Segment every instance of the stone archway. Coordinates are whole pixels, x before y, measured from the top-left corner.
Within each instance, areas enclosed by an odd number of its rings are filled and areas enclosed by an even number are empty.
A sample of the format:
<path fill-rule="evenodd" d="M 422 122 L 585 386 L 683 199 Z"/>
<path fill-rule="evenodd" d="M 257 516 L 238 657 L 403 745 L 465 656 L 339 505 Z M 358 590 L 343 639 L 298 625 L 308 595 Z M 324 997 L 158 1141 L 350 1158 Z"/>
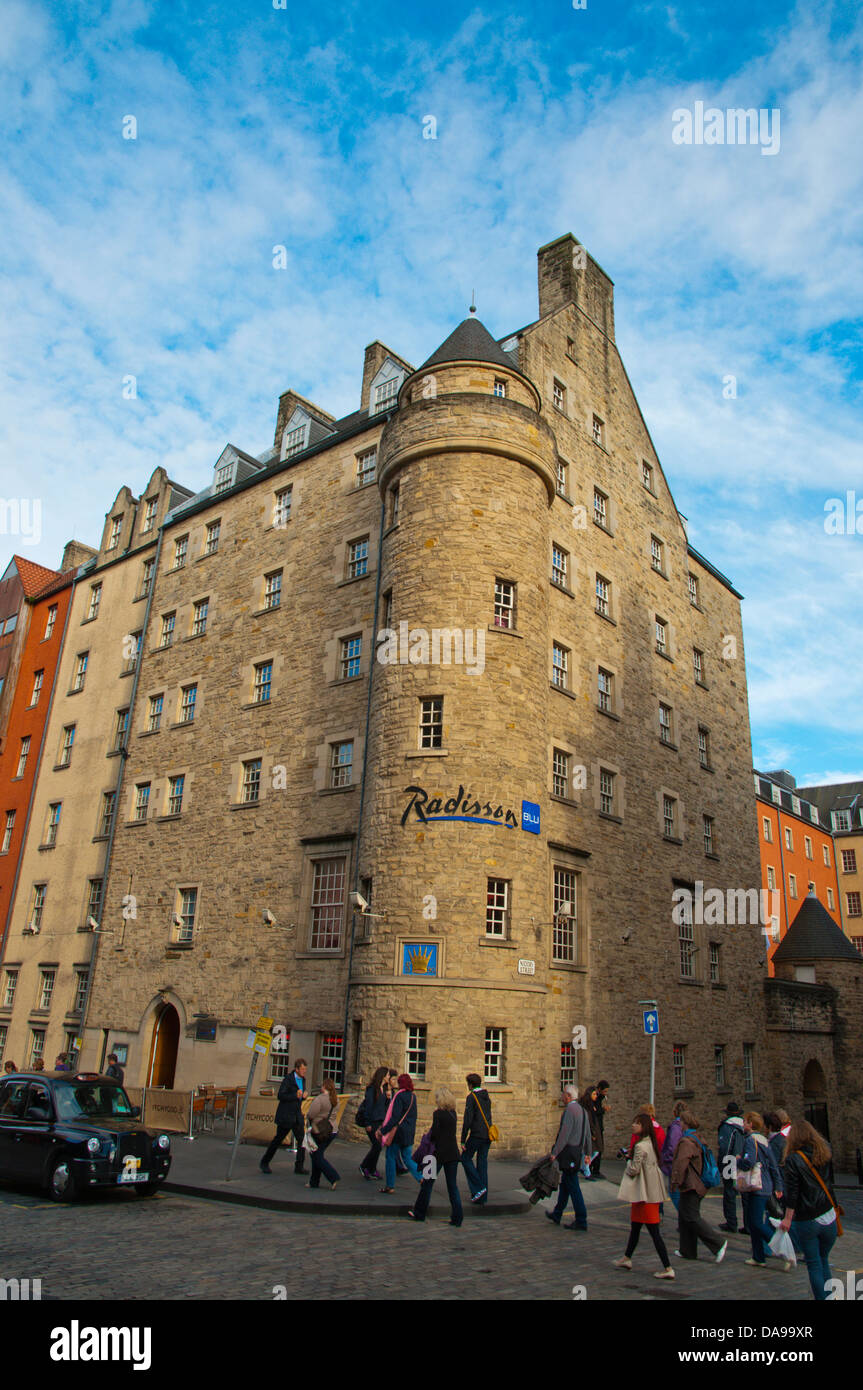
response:
<path fill-rule="evenodd" d="M 164 1002 L 157 1008 L 154 1017 L 146 1085 L 173 1089 L 180 1034 L 180 1021 L 178 1012 L 172 1004 Z"/>

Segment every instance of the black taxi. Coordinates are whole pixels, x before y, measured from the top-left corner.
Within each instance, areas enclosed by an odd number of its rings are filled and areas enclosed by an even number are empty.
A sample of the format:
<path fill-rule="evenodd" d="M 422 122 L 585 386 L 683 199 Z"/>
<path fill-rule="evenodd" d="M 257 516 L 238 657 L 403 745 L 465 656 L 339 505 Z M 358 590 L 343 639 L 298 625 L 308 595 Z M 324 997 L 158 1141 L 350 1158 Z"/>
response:
<path fill-rule="evenodd" d="M 0 1181 L 40 1184 L 58 1202 L 72 1201 L 88 1188 L 129 1187 L 146 1196 L 153 1195 L 168 1173 L 171 1161 L 169 1135 L 141 1125 L 138 1107 L 132 1105 L 123 1087 L 113 1078 L 100 1074 L 59 1072 L 15 1072 L 0 1078 Z"/>

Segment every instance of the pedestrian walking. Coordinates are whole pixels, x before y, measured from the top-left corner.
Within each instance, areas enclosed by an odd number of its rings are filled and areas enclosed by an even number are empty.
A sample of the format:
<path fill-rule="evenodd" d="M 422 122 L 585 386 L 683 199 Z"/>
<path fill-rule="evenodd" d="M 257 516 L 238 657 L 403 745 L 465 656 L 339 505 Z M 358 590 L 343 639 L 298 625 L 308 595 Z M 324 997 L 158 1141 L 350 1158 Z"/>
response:
<path fill-rule="evenodd" d="M 591 1167 L 591 1178 L 597 1178 L 601 1177 L 600 1167 L 604 1150 L 604 1122 L 606 1114 L 610 1113 L 611 1107 L 607 1100 L 607 1094 L 610 1088 L 608 1080 L 601 1080 L 596 1086 L 596 1099 L 594 1103 L 595 1125 L 598 1138 L 598 1142 L 595 1146 L 598 1150 L 597 1156 Z"/>
<path fill-rule="evenodd" d="M 377 1136 L 377 1132 L 384 1120 L 388 1106 L 388 1089 L 385 1085 L 389 1071 L 384 1065 L 377 1068 L 365 1092 L 357 1117 L 357 1122 L 365 1130 L 370 1142 L 370 1147 L 360 1166 L 360 1171 L 365 1179 L 380 1179 L 382 1175 L 377 1170 L 377 1164 L 381 1151 L 381 1144 Z"/>
<path fill-rule="evenodd" d="M 660 1155 L 666 1139 L 666 1133 L 655 1117 L 655 1107 L 649 1102 L 640 1106 L 637 1115 L 646 1115 L 650 1118 L 652 1126 L 655 1132 Z M 627 1157 L 628 1159 L 640 1136 L 635 1130 L 631 1136 Z"/>
<path fill-rule="evenodd" d="M 268 1174 L 272 1171 L 269 1166 L 270 1161 L 289 1133 L 293 1133 L 296 1144 L 295 1174 L 303 1174 L 307 1171 L 304 1166 L 304 1125 L 301 1106 L 305 1096 L 307 1063 L 303 1057 L 295 1062 L 293 1069 L 283 1080 L 278 1091 L 279 1104 L 275 1113 L 276 1133 L 260 1162 L 261 1171 Z"/>
<path fill-rule="evenodd" d="M 683 1128 L 680 1116 L 686 1108 L 686 1101 L 678 1101 L 674 1104 L 672 1119 L 666 1132 L 665 1140 L 661 1149 L 660 1165 L 665 1177 L 670 1180 L 674 1156 Z M 679 1207 L 680 1193 L 674 1188 L 671 1192 L 671 1200 L 676 1209 Z"/>
<path fill-rule="evenodd" d="M 385 1186 L 379 1191 L 390 1194 L 395 1191 L 396 1157 L 401 1156 L 404 1165 L 419 1184 L 419 1173 L 411 1152 L 415 1136 L 417 1113 L 417 1106 L 411 1077 L 405 1073 L 398 1076 L 398 1088 L 390 1104 L 389 1110 L 380 1131 L 382 1142 L 386 1149 L 385 1174 Z"/>
<path fill-rule="evenodd" d="M 736 1167 L 725 1162 L 730 1157 L 737 1159 L 743 1154 L 745 1139 L 743 1129 L 742 1108 L 732 1099 L 726 1106 L 726 1114 L 718 1129 L 717 1157 L 723 1184 L 723 1222 L 718 1229 L 731 1233 L 737 1233 L 737 1200 Z M 746 1225 L 745 1209 L 743 1215 L 744 1229 Z"/>
<path fill-rule="evenodd" d="M 764 1120 L 769 1145 L 780 1168 L 783 1164 L 787 1137 L 791 1128 L 790 1115 L 783 1109 L 778 1108 L 773 1111 L 765 1113 Z"/>
<path fill-rule="evenodd" d="M 584 1151 L 589 1163 L 590 1171 L 585 1180 L 589 1181 L 597 1178 L 602 1149 L 602 1134 L 597 1117 L 596 1108 L 599 1097 L 598 1088 L 589 1085 L 578 1099 L 587 1116 L 590 1129 L 590 1147 Z"/>
<path fill-rule="evenodd" d="M 108 1066 L 105 1074 L 118 1081 L 121 1086 L 124 1082 L 124 1069 L 119 1065 L 117 1053 L 111 1053 L 108 1057 Z"/>
<path fill-rule="evenodd" d="M 393 1100 L 399 1089 L 398 1082 L 399 1073 L 394 1069 L 388 1069 L 387 1084 L 387 1105 Z M 395 1170 L 396 1176 L 402 1176 L 408 1173 L 409 1170 L 402 1161 L 400 1153 L 396 1153 L 395 1165 Z"/>
<path fill-rule="evenodd" d="M 408 1215 L 416 1221 L 424 1221 L 438 1174 L 442 1169 L 445 1176 L 451 1210 L 450 1225 L 459 1227 L 463 1220 L 463 1210 L 457 1181 L 460 1162 L 459 1148 L 456 1139 L 456 1098 L 448 1087 L 440 1087 L 435 1094 L 436 1108 L 433 1113 L 432 1124 L 428 1135 L 433 1151 L 424 1158 L 418 1198 Z"/>
<path fill-rule="evenodd" d="M 18 1071 L 17 1065 L 14 1061 L 10 1060 L 5 1063 L 4 1070 L 6 1074 L 15 1073 Z"/>
<path fill-rule="evenodd" d="M 674 1280 L 675 1274 L 660 1232 L 660 1207 L 668 1197 L 660 1164 L 660 1147 L 655 1119 L 643 1108 L 633 1121 L 633 1140 L 624 1174 L 618 1192 L 618 1200 L 630 1201 L 630 1234 L 624 1255 L 613 1262 L 617 1267 L 631 1269 L 633 1254 L 637 1246 L 643 1226 L 646 1226 L 662 1265 L 661 1270 L 654 1273 L 655 1278 Z"/>
<path fill-rule="evenodd" d="M 745 1140 L 743 1153 L 737 1161 L 738 1174 L 752 1174 L 752 1177 L 742 1179 L 751 1185 L 741 1193 L 744 1222 L 750 1234 L 752 1254 L 745 1262 L 750 1267 L 764 1268 L 769 1251 L 767 1247 L 775 1231 L 766 1221 L 766 1211 L 770 1197 L 782 1198 L 782 1176 L 764 1131 L 764 1122 L 759 1112 L 749 1111 L 743 1117 L 743 1129 Z"/>
<path fill-rule="evenodd" d="M 678 1211 L 680 1247 L 678 1253 L 682 1259 L 698 1259 L 697 1250 L 698 1239 L 703 1240 L 719 1264 L 723 1259 L 727 1249 L 727 1240 L 723 1240 L 703 1219 L 700 1212 L 701 1201 L 708 1190 L 701 1177 L 704 1160 L 702 1149 L 697 1137 L 699 1121 L 685 1108 L 680 1117 L 683 1130 L 673 1158 L 671 1178 L 672 1189 L 680 1192 Z"/>
<path fill-rule="evenodd" d="M 71 1069 L 67 1066 L 66 1053 L 61 1053 L 56 1056 L 54 1067 L 55 1071 L 65 1072 Z"/>
<path fill-rule="evenodd" d="M 461 1157 L 473 1204 L 486 1205 L 488 1194 L 488 1157 L 491 1143 L 492 1113 L 491 1100 L 488 1093 L 482 1086 L 482 1079 L 477 1073 L 467 1074 L 468 1095 L 465 1105 L 461 1134 Z"/>
<path fill-rule="evenodd" d="M 325 1157 L 326 1150 L 332 1143 L 338 1132 L 333 1122 L 333 1117 L 338 1107 L 338 1096 L 334 1082 L 329 1078 L 324 1078 L 319 1095 L 309 1105 L 306 1117 L 311 1135 L 316 1147 L 311 1152 L 311 1176 L 307 1186 L 314 1189 L 319 1188 L 321 1176 L 325 1177 L 334 1190 L 340 1178 L 339 1173 Z"/>
<path fill-rule="evenodd" d="M 575 1221 L 565 1229 L 580 1231 L 587 1231 L 587 1209 L 580 1189 L 579 1172 L 584 1155 L 590 1151 L 592 1140 L 589 1114 L 578 1098 L 577 1088 L 573 1085 L 563 1087 L 561 1101 L 565 1107 L 562 1115 L 557 1136 L 550 1154 L 557 1162 L 561 1177 L 556 1206 L 553 1211 L 546 1212 L 547 1217 L 559 1225 L 568 1201 L 572 1203 Z"/>
<path fill-rule="evenodd" d="M 792 1238 L 803 1252 L 813 1295 L 818 1302 L 828 1300 L 826 1285 L 831 1276 L 829 1253 L 842 1229 L 838 1219 L 842 1213 L 829 1186 L 830 1147 L 821 1134 L 805 1120 L 792 1123 L 786 1142 L 785 1156 L 782 1169 L 786 1210 L 779 1229 L 791 1232 Z"/>

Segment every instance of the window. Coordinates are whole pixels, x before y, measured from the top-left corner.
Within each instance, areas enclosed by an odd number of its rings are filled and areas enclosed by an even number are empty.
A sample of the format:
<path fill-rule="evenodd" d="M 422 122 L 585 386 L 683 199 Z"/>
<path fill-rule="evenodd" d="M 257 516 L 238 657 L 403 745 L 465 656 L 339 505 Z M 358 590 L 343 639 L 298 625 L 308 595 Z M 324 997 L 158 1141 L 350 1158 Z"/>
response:
<path fill-rule="evenodd" d="M 677 803 L 675 798 L 667 796 L 663 796 L 663 813 L 664 835 L 667 838 L 676 838 L 676 813 Z"/>
<path fill-rule="evenodd" d="M 288 1030 L 278 1047 L 274 1041 L 269 1057 L 268 1079 L 273 1080 L 283 1080 L 288 1074 L 290 1069 L 289 1064 L 289 1058 L 291 1034 Z"/>
<path fill-rule="evenodd" d="M 852 826 L 851 821 L 851 810 L 831 811 L 832 827 L 834 831 L 846 831 L 851 830 Z"/>
<path fill-rule="evenodd" d="M 99 920 L 102 907 L 103 895 L 103 878 L 92 878 L 88 880 L 88 890 L 87 913 L 88 917 L 92 916 L 95 920 Z"/>
<path fill-rule="evenodd" d="M 23 776 L 26 766 L 29 754 L 31 740 L 30 736 L 26 736 L 21 739 L 21 745 L 16 773 L 16 777 Z"/>
<path fill-rule="evenodd" d="M 391 588 L 383 595 L 384 628 L 392 630 L 393 614 L 393 592 Z"/>
<path fill-rule="evenodd" d="M 772 866 L 767 866 L 767 886 L 769 890 L 775 890 L 776 884 L 775 868 Z"/>
<path fill-rule="evenodd" d="M 770 820 L 766 817 L 763 817 L 763 833 L 765 842 L 772 843 L 772 829 Z"/>
<path fill-rule="evenodd" d="M 59 802 L 50 804 L 48 810 L 48 818 L 45 843 L 49 845 L 55 845 L 61 817 L 62 803 Z"/>
<path fill-rule="evenodd" d="M 220 519 L 207 525 L 205 536 L 204 555 L 208 556 L 217 553 L 219 545 L 221 523 Z"/>
<path fill-rule="evenodd" d="M 607 517 L 608 499 L 607 495 L 602 492 L 598 489 L 594 487 L 594 523 L 604 529 L 608 529 Z"/>
<path fill-rule="evenodd" d="M 577 963 L 577 923 L 576 872 L 556 864 L 553 871 L 553 930 L 552 957 L 555 962 L 570 963 Z"/>
<path fill-rule="evenodd" d="M 592 417 L 592 437 L 594 442 L 604 447 L 605 441 L 605 437 L 604 433 L 605 429 L 604 422 L 595 413 Z"/>
<path fill-rule="evenodd" d="M 119 543 L 123 519 L 122 513 L 120 516 L 112 518 L 111 527 L 107 549 L 112 551 Z"/>
<path fill-rule="evenodd" d="M 3 1008 L 13 1008 L 14 1001 L 18 978 L 18 974 L 17 970 L 6 970 L 5 975 L 3 1001 Z"/>
<path fill-rule="evenodd" d="M 501 1028 L 491 1027 L 485 1029 L 484 1068 L 484 1079 L 487 1083 L 504 1082 L 504 1048 L 505 1030 Z"/>
<path fill-rule="evenodd" d="M 99 829 L 100 836 L 107 836 L 110 832 L 111 824 L 113 817 L 115 801 L 115 791 L 103 792 Z"/>
<path fill-rule="evenodd" d="M 494 381 L 494 385 L 493 392 L 495 397 L 501 398 L 505 398 L 507 394 L 507 385 L 505 380 L 496 378 Z"/>
<path fill-rule="evenodd" d="M 815 884 L 813 881 L 809 881 L 807 887 L 809 894 L 815 894 L 816 890 Z"/>
<path fill-rule="evenodd" d="M 185 566 L 187 558 L 188 544 L 188 534 L 176 539 L 174 543 L 174 568 L 181 568 Z"/>
<path fill-rule="evenodd" d="M 651 559 L 652 569 L 659 573 L 664 573 L 664 547 L 662 542 L 655 536 L 651 536 Z"/>
<path fill-rule="evenodd" d="M 365 536 L 349 543 L 347 547 L 347 566 L 346 577 L 350 579 L 365 576 L 368 572 L 369 537 Z"/>
<path fill-rule="evenodd" d="M 556 747 L 553 751 L 552 771 L 553 795 L 564 798 L 568 798 L 569 782 L 569 755 Z"/>
<path fill-rule="evenodd" d="M 505 629 L 515 629 L 516 584 L 496 578 L 494 596 L 494 626 Z"/>
<path fill-rule="evenodd" d="M 181 688 L 180 723 L 190 723 L 194 721 L 197 692 L 197 684 L 193 684 Z"/>
<path fill-rule="evenodd" d="M 835 907 L 834 894 L 832 888 L 827 887 L 827 898 L 828 908 L 834 911 Z"/>
<path fill-rule="evenodd" d="M 243 762 L 243 774 L 241 796 L 242 803 L 258 802 L 260 798 L 260 790 L 262 763 L 260 758 Z"/>
<path fill-rule="evenodd" d="M 405 1070 L 414 1079 L 424 1080 L 426 1075 L 427 1047 L 427 1024 L 408 1024 L 407 1029 L 405 1060 Z"/>
<path fill-rule="evenodd" d="M 128 674 L 135 671 L 140 655 L 143 635 L 143 631 L 141 630 L 129 634 L 124 640 L 124 645 L 128 644 L 127 649 L 131 648 L 130 654 L 124 667 L 124 673 Z"/>
<path fill-rule="evenodd" d="M 567 480 L 568 464 L 558 457 L 556 465 L 556 488 L 558 495 L 566 497 L 568 495 L 567 488 Z"/>
<path fill-rule="evenodd" d="M 696 576 L 690 573 L 688 576 L 688 586 L 689 600 L 691 605 L 697 607 L 699 606 L 698 580 Z"/>
<path fill-rule="evenodd" d="M 4 830 L 2 844 L 0 848 L 0 853 L 5 854 L 9 852 L 16 818 L 16 810 L 11 810 L 6 813 Z"/>
<path fill-rule="evenodd" d="M 278 608 L 281 602 L 281 595 L 283 571 L 279 569 L 265 576 L 264 609 L 268 611 Z"/>
<path fill-rule="evenodd" d="M 397 525 L 399 521 L 400 499 L 400 486 L 397 482 L 388 491 L 388 525 L 393 526 Z"/>
<path fill-rule="evenodd" d="M 570 338 L 567 338 L 567 344 L 566 353 L 573 361 L 577 361 L 576 354 L 576 346 L 574 340 Z"/>
<path fill-rule="evenodd" d="M 789 851 L 793 851 L 793 839 L 791 827 L 785 827 L 784 834 L 786 847 Z"/>
<path fill-rule="evenodd" d="M 335 743 L 331 745 L 331 777 L 330 784 L 332 788 L 346 787 L 352 784 L 353 741 Z"/>
<path fill-rule="evenodd" d="M 285 528 L 291 517 L 292 499 L 292 485 L 275 492 L 273 513 L 273 526 L 278 529 Z"/>
<path fill-rule="evenodd" d="M 614 813 L 615 782 L 615 774 L 605 769 L 600 769 L 600 810 L 605 814 L 610 815 Z"/>
<path fill-rule="evenodd" d="M 35 884 L 29 924 L 31 931 L 36 932 L 41 931 L 41 926 L 47 890 L 47 884 Z"/>
<path fill-rule="evenodd" d="M 796 875 L 790 872 L 789 877 L 789 896 L 793 899 L 797 899 L 797 886 Z"/>
<path fill-rule="evenodd" d="M 665 621 L 657 617 L 655 620 L 655 628 L 656 648 L 657 652 L 663 655 L 667 655 L 667 625 Z"/>
<path fill-rule="evenodd" d="M 509 919 L 509 898 L 510 884 L 506 879 L 488 878 L 487 883 L 486 936 L 506 938 Z"/>
<path fill-rule="evenodd" d="M 377 454 L 375 448 L 357 455 L 357 466 L 356 487 L 362 487 L 375 481 Z"/>
<path fill-rule="evenodd" d="M 172 643 L 176 620 L 176 611 L 162 615 L 162 622 L 160 640 L 160 648 L 166 648 L 170 647 Z"/>
<path fill-rule="evenodd" d="M 704 656 L 702 651 L 693 647 L 693 672 L 695 683 L 700 685 L 704 685 Z"/>
<path fill-rule="evenodd" d="M 299 426 L 285 432 L 283 439 L 283 447 L 282 458 L 288 458 L 294 456 L 303 450 L 306 446 L 306 440 L 308 429 L 308 423 L 304 423 Z"/>
<path fill-rule="evenodd" d="M 846 893 L 847 911 L 848 916 L 855 917 L 861 916 L 861 893 L 858 891 L 849 891 Z"/>
<path fill-rule="evenodd" d="M 89 652 L 84 652 L 77 655 L 72 688 L 73 692 L 83 691 L 89 658 Z"/>
<path fill-rule="evenodd" d="M 168 809 L 167 814 L 172 816 L 181 814 L 183 799 L 185 778 L 184 773 L 169 777 Z"/>
<path fill-rule="evenodd" d="M 830 867 L 830 856 L 829 849 L 827 845 L 822 845 L 823 857 L 825 866 Z"/>
<path fill-rule="evenodd" d="M 607 618 L 610 617 L 610 584 L 608 580 L 596 573 L 595 583 L 596 605 L 596 612 L 600 615 Z"/>
<path fill-rule="evenodd" d="M 567 588 L 568 552 L 553 543 L 552 548 L 552 582 L 563 588 Z"/>
<path fill-rule="evenodd" d="M 429 749 L 442 748 L 442 732 L 443 726 L 442 719 L 443 697 L 431 697 L 420 700 L 419 749 Z"/>
<path fill-rule="evenodd" d="M 175 926 L 177 942 L 192 942 L 194 937 L 198 900 L 198 887 L 190 887 L 179 889 L 179 908 L 178 915 L 181 920 L 180 927 Z"/>
<path fill-rule="evenodd" d="M 151 786 L 150 782 L 149 783 L 136 784 L 135 791 L 135 800 L 133 820 L 137 822 L 142 822 L 147 820 Z"/>
<path fill-rule="evenodd" d="M 673 745 L 672 730 L 672 708 L 660 701 L 659 708 L 659 721 L 660 739 L 665 745 Z"/>
<path fill-rule="evenodd" d="M 577 1052 L 571 1040 L 563 1040 L 561 1044 L 560 1057 L 560 1083 L 561 1091 L 565 1086 L 577 1084 Z"/>
<path fill-rule="evenodd" d="M 702 768 L 708 769 L 711 767 L 710 754 L 710 738 L 709 731 L 704 726 L 698 726 L 698 743 L 699 761 Z"/>
<path fill-rule="evenodd" d="M 38 1008 L 45 1010 L 50 1009 L 56 978 L 56 969 L 42 969 L 40 973 L 39 1001 Z"/>
<path fill-rule="evenodd" d="M 98 615 L 101 600 L 102 588 L 102 582 L 91 584 L 88 609 L 87 614 L 87 620 L 94 620 Z"/>
<path fill-rule="evenodd" d="M 678 942 L 679 970 L 681 979 L 695 979 L 695 930 L 692 918 L 692 909 L 690 901 L 684 901 L 681 905 L 681 920 L 678 926 Z"/>
<path fill-rule="evenodd" d="M 269 703 L 271 698 L 271 690 L 273 663 L 271 660 L 254 665 L 254 680 L 253 703 L 258 704 Z"/>
<path fill-rule="evenodd" d="M 158 503 L 158 498 L 152 498 L 146 500 L 144 520 L 142 527 L 142 533 L 147 533 L 153 529 L 155 521 Z"/>
<path fill-rule="evenodd" d="M 704 852 L 709 855 L 714 853 L 715 849 L 714 834 L 714 818 L 705 814 L 703 818 Z"/>
<path fill-rule="evenodd" d="M 362 637 L 359 633 L 340 640 L 340 676 L 342 680 L 351 679 L 360 675 L 362 643 Z"/>
<path fill-rule="evenodd" d="M 206 634 L 209 600 L 206 598 L 194 603 L 193 608 L 192 637 Z"/>
<path fill-rule="evenodd" d="M 568 689 L 568 668 L 569 650 L 554 642 L 552 656 L 552 684 L 562 689 Z"/>
<path fill-rule="evenodd" d="M 57 617 L 58 609 L 58 605 L 51 605 L 47 613 L 46 624 L 43 640 L 49 640 L 52 636 Z"/>
<path fill-rule="evenodd" d="M 685 1045 L 674 1044 L 673 1047 L 673 1085 L 675 1090 L 682 1090 L 686 1088 L 686 1070 L 685 1066 L 686 1058 L 686 1049 Z"/>
<path fill-rule="evenodd" d="M 856 849 L 844 850 L 841 851 L 842 857 L 843 872 L 849 874 L 857 872 Z"/>
<path fill-rule="evenodd" d="M 397 398 L 399 386 L 399 378 L 395 377 L 375 387 L 375 408 L 373 414 L 392 408 L 395 404 Z"/>
<path fill-rule="evenodd" d="M 223 492 L 231 486 L 234 470 L 234 466 L 233 462 L 221 465 L 216 469 L 214 481 L 214 495 Z"/>
<path fill-rule="evenodd" d="M 149 697 L 148 708 L 148 721 L 147 726 L 148 732 L 157 732 L 161 729 L 164 695 L 160 693 Z"/>
<path fill-rule="evenodd" d="M 716 1089 L 723 1089 L 726 1084 L 725 1049 L 724 1045 L 714 1045 L 714 1078 Z"/>
<path fill-rule="evenodd" d="M 29 1066 L 31 1069 L 35 1068 L 37 1062 L 43 1060 L 46 1034 L 46 1030 L 42 1029 L 31 1029 L 31 1036 L 29 1062 Z"/>
<path fill-rule="evenodd" d="M 144 598 L 149 595 L 155 570 L 155 558 L 148 558 L 143 561 L 142 568 L 142 575 L 140 593 L 140 597 Z"/>
<path fill-rule="evenodd" d="M 553 386 L 553 402 L 554 408 L 563 413 L 566 413 L 566 388 L 556 379 L 554 379 Z"/>
<path fill-rule="evenodd" d="M 745 1094 L 752 1094 L 755 1090 L 754 1053 L 754 1044 L 744 1042 L 743 1047 L 744 1089 Z"/>
<path fill-rule="evenodd" d="M 311 927 L 310 950 L 338 950 L 341 945 L 342 924 L 344 915 L 345 870 L 346 862 L 344 856 L 315 861 L 311 904 Z"/>
<path fill-rule="evenodd" d="M 129 708 L 124 708 L 117 711 L 112 751 L 117 752 L 124 748 L 126 743 L 129 719 Z"/>
<path fill-rule="evenodd" d="M 805 853 L 805 857 L 809 860 L 813 860 L 813 846 L 811 837 L 805 835 L 804 839 Z"/>
<path fill-rule="evenodd" d="M 642 473 L 642 482 L 644 487 L 653 493 L 653 469 L 651 465 L 645 461 L 642 461 L 641 469 Z"/>
<path fill-rule="evenodd" d="M 708 948 L 708 958 L 709 978 L 710 984 L 716 984 L 720 982 L 721 974 L 720 970 L 721 952 L 721 947 L 719 943 L 711 942 Z"/>
<path fill-rule="evenodd" d="M 598 708 L 604 712 L 611 712 L 613 707 L 613 686 L 614 678 L 612 674 L 602 668 L 598 668 Z"/>
<path fill-rule="evenodd" d="M 321 1058 L 322 1076 L 335 1080 L 341 1077 L 343 1061 L 343 1035 L 337 1035 L 323 1034 L 321 1041 Z"/>
<path fill-rule="evenodd" d="M 4 1059 L 8 1033 L 8 1028 L 4 1025 L 0 1025 L 0 1061 Z"/>
<path fill-rule="evenodd" d="M 59 766 L 66 767 L 70 764 L 75 735 L 76 726 L 72 725 L 63 727 L 63 734 L 61 748 L 59 758 Z"/>

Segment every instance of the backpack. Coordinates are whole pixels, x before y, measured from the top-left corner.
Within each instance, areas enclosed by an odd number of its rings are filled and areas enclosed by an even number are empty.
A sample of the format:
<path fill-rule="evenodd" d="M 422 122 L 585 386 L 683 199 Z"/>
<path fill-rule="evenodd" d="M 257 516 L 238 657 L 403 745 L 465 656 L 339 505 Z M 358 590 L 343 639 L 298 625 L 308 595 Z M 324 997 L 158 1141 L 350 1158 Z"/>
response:
<path fill-rule="evenodd" d="M 357 1111 L 354 1123 L 359 1127 L 367 1129 L 370 1125 L 370 1121 L 366 1109 L 366 1100 L 365 1096 Z"/>
<path fill-rule="evenodd" d="M 700 1176 L 702 1182 L 707 1188 L 716 1187 L 721 1184 L 721 1175 L 715 1158 L 711 1149 L 700 1140 L 697 1140 L 702 1153 L 702 1170 Z"/>

